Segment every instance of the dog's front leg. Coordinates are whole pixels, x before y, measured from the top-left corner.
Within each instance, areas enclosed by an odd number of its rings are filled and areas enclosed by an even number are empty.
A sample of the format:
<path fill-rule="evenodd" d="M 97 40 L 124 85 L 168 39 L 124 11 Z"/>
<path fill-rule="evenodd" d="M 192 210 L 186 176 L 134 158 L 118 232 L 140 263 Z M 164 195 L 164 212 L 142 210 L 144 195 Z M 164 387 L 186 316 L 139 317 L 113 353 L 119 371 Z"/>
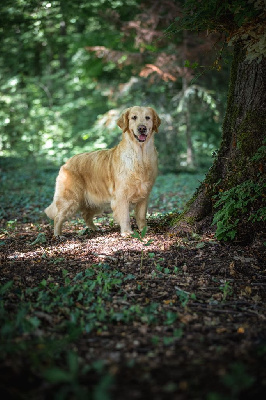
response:
<path fill-rule="evenodd" d="M 119 197 L 117 198 L 111 202 L 111 206 L 113 211 L 113 213 L 115 220 L 119 223 L 121 231 L 121 235 L 124 236 L 128 236 L 133 233 L 131 229 L 130 222 L 129 208 L 129 204 L 127 200 L 123 197 Z"/>
<path fill-rule="evenodd" d="M 142 231 L 145 226 L 147 225 L 146 222 L 147 204 L 147 199 L 143 199 L 137 203 L 135 209 L 135 213 L 137 225 L 140 231 Z"/>

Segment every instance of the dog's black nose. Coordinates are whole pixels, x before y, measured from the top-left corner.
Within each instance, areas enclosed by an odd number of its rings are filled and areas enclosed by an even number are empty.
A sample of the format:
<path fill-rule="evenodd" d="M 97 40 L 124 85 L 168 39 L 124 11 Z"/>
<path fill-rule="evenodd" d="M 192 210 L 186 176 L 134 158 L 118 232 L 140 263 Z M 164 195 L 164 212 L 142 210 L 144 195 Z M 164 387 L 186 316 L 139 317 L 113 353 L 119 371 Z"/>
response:
<path fill-rule="evenodd" d="M 145 125 L 139 125 L 138 128 L 137 127 L 139 133 L 141 134 L 145 134 L 147 130 L 147 129 Z"/>

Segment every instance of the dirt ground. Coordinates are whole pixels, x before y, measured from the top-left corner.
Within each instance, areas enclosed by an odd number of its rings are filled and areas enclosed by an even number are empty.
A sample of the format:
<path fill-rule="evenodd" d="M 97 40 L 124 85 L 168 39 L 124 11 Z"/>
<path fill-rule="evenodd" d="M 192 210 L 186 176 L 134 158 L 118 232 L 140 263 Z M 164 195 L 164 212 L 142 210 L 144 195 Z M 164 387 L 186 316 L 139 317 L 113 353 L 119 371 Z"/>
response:
<path fill-rule="evenodd" d="M 149 221 L 150 229 L 142 242 L 136 238 L 121 238 L 117 226 L 111 227 L 102 223 L 100 232 L 77 234 L 79 227 L 66 223 L 65 240 L 59 241 L 53 237 L 50 224 L 43 223 L 38 226 L 30 224 L 18 224 L 13 231 L 1 235 L 1 285 L 13 279 L 14 289 L 22 291 L 28 288 L 38 287 L 43 280 L 58 284 L 62 284 L 62 271 L 67 269 L 70 282 L 77 274 L 100 264 L 108 265 L 109 271 L 118 270 L 128 277 L 118 288 L 114 287 L 109 305 L 112 309 L 126 311 L 138 306 L 146 310 L 139 317 L 128 320 L 107 321 L 102 328 L 86 332 L 64 345 L 78 355 L 79 365 L 100 365 L 87 371 L 80 372 L 73 385 L 64 392 L 62 381 L 44 380 L 41 372 L 49 363 L 49 358 L 34 360 L 33 353 L 38 359 L 38 350 L 31 347 L 2 353 L 0 371 L 0 389 L 5 399 L 81 399 L 85 398 L 97 400 L 172 399 L 181 400 L 262 399 L 266 392 L 266 323 L 265 298 L 266 290 L 265 248 L 260 240 L 245 246 L 231 245 L 217 242 L 212 234 L 179 236 L 170 232 L 163 219 Z M 46 335 L 55 335 L 53 328 L 59 315 L 42 313 L 40 310 L 37 318 L 47 320 L 42 329 Z M 12 313 L 20 298 L 14 291 L 7 298 L 3 297 L 5 306 Z M 34 334 L 26 336 L 18 331 L 15 343 L 34 340 Z M 66 365 L 63 352 L 53 362 L 62 369 Z M 156 304 L 157 309 L 149 314 L 149 305 Z"/>

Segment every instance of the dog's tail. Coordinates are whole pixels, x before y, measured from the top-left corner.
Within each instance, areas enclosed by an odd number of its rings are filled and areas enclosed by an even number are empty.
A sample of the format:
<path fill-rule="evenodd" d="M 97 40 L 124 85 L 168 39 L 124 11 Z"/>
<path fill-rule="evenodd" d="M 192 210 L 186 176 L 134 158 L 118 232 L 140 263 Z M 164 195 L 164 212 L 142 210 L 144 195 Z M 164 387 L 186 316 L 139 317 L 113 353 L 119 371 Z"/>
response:
<path fill-rule="evenodd" d="M 56 215 L 57 211 L 57 208 L 55 202 L 51 202 L 53 203 L 44 210 L 44 211 L 46 214 L 50 219 L 54 219 Z"/>

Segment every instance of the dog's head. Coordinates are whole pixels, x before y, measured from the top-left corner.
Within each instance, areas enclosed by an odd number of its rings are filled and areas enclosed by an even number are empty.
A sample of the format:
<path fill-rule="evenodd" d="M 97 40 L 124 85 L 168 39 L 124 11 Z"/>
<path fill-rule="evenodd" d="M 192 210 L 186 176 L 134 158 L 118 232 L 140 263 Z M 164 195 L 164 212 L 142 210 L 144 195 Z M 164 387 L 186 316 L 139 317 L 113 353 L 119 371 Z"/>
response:
<path fill-rule="evenodd" d="M 161 122 L 159 117 L 152 107 L 143 107 L 135 106 L 125 110 L 118 120 L 117 124 L 124 132 L 128 131 L 136 141 L 140 143 L 144 143 L 151 136 L 153 132 L 158 132 L 158 128 Z"/>

